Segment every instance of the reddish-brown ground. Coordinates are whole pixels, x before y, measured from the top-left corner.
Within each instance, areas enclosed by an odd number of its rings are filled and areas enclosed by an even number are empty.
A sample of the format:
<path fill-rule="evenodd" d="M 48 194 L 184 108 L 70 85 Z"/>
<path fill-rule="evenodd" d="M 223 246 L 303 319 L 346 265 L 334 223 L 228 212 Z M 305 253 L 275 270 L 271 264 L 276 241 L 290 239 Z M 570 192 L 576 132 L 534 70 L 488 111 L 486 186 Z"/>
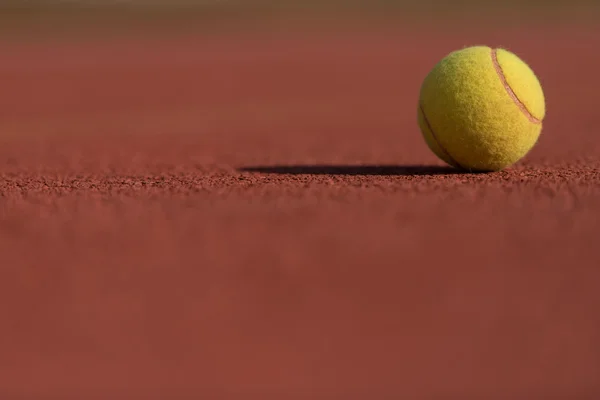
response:
<path fill-rule="evenodd" d="M 0 393 L 3 399 L 225 398 L 364 399 L 597 399 L 600 393 L 600 138 L 598 134 L 599 30 L 531 27 L 527 30 L 424 31 L 415 43 L 414 28 L 301 34 L 138 36 L 87 39 L 3 40 L 0 46 Z M 427 149 L 415 123 L 419 84 L 433 64 L 450 50 L 472 44 L 505 46 L 521 55 L 538 73 L 546 91 L 548 112 L 540 142 L 525 160 L 507 171 L 490 174 L 458 174 L 446 168 Z"/>

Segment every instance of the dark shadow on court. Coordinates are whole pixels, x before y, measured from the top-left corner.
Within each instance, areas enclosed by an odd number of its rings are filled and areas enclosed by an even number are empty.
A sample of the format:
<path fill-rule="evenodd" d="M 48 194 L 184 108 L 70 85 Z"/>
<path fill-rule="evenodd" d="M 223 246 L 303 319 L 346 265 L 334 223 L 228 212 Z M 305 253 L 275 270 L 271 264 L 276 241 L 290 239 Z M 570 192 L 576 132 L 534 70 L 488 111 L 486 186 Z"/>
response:
<path fill-rule="evenodd" d="M 418 175 L 464 174 L 465 172 L 451 167 L 439 166 L 407 165 L 339 165 L 317 164 L 315 165 L 283 165 L 261 166 L 248 166 L 239 168 L 237 171 L 269 174 L 314 175 L 395 175 L 399 176 Z"/>

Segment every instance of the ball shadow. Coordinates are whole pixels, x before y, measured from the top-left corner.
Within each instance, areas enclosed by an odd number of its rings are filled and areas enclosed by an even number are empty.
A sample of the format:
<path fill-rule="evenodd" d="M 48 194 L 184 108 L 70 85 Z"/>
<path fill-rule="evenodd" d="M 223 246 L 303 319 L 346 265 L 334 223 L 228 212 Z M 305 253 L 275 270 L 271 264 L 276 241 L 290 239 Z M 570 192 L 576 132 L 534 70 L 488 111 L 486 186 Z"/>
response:
<path fill-rule="evenodd" d="M 305 165 L 273 165 L 269 166 L 265 165 L 238 167 L 239 172 L 248 172 L 269 174 L 310 175 L 393 175 L 398 176 L 464 174 L 469 172 L 459 170 L 448 166 L 400 165 L 343 165 L 321 164 L 309 164 Z"/>

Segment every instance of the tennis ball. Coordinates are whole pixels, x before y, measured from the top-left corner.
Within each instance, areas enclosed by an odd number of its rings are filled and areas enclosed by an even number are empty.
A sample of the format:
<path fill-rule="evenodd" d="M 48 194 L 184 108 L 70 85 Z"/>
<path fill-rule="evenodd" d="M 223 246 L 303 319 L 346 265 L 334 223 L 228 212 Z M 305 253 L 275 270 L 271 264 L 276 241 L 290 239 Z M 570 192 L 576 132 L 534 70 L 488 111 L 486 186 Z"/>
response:
<path fill-rule="evenodd" d="M 541 132 L 546 111 L 544 94 L 538 79 L 530 67 L 516 55 L 504 49 L 495 49 L 485 46 L 474 46 L 455 51 L 449 54 L 433 67 L 422 83 L 419 100 L 418 123 L 422 134 L 428 146 L 441 160 L 457 168 L 473 171 L 496 171 L 504 169 L 522 159 L 535 145 Z"/>

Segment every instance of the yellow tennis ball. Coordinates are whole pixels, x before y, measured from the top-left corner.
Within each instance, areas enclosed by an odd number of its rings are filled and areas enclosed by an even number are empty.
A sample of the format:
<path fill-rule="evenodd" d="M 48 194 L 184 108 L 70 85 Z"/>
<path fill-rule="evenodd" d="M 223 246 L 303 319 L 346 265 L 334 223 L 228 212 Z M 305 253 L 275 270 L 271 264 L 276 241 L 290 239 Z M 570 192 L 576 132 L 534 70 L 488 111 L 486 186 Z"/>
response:
<path fill-rule="evenodd" d="M 495 171 L 503 169 L 522 159 L 535 145 L 541 132 L 546 111 L 544 94 L 538 78 L 527 64 L 514 54 L 504 49 L 494 49 L 484 46 L 474 46 L 452 52 L 435 65 L 423 82 L 420 92 L 418 115 L 418 123 L 422 134 L 428 146 L 440 159 L 457 168 L 474 171 Z"/>

